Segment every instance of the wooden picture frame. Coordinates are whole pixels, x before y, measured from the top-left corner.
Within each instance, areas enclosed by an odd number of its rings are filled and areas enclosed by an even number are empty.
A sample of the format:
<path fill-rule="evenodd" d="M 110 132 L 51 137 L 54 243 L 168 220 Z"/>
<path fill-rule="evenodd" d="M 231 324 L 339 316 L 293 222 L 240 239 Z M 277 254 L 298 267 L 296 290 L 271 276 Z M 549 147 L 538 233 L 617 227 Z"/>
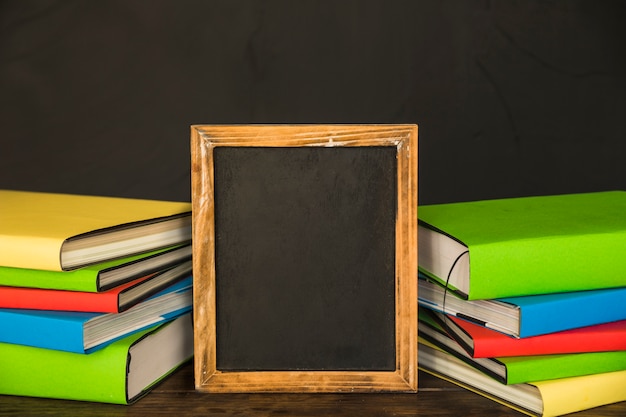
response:
<path fill-rule="evenodd" d="M 195 125 L 191 127 L 195 347 L 195 389 L 210 392 L 417 392 L 417 125 Z"/>

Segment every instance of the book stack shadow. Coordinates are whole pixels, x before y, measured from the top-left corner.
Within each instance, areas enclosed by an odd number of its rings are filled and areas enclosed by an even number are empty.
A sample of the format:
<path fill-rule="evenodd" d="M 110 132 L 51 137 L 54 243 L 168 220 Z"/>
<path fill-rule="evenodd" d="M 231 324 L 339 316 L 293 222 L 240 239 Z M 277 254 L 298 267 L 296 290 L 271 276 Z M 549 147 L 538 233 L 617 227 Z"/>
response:
<path fill-rule="evenodd" d="M 190 203 L 184 203 L 109 197 L 0 190 L 0 394 L 123 404 L 133 403 L 147 393 L 160 381 L 193 357 L 191 214 Z"/>
<path fill-rule="evenodd" d="M 567 414 L 626 400 L 626 215 L 626 192 L 607 192 L 516 198 L 432 205 L 419 207 L 419 368 L 528 415 L 551 416 Z"/>

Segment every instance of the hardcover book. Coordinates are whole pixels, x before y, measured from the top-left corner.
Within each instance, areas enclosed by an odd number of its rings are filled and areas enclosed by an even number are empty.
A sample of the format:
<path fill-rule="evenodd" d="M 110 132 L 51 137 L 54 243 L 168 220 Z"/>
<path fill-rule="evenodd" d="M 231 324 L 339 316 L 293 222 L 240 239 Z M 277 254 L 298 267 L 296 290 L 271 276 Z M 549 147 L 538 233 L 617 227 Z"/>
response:
<path fill-rule="evenodd" d="M 505 357 L 474 358 L 467 352 L 439 326 L 435 321 L 429 320 L 420 314 L 420 335 L 424 338 L 445 351 L 504 384 L 515 384 L 543 380 L 550 380 L 617 371 L 626 370 L 626 351 L 593 352 Z"/>
<path fill-rule="evenodd" d="M 90 292 L 98 292 L 105 291 L 135 279 L 173 266 L 191 258 L 192 245 L 189 244 L 170 248 L 154 251 L 87 266 L 69 271 L 56 271 L 36 269 L 8 267 L 0 265 L 0 285 L 9 286 L 73 291 Z"/>
<path fill-rule="evenodd" d="M 623 301 L 626 296 L 626 287 L 552 294 L 545 294 L 484 300 L 464 300 L 436 283 L 423 279 L 418 279 L 418 305 L 469 320 L 488 328 L 516 337 L 529 337 L 626 319 L 626 305 Z"/>
<path fill-rule="evenodd" d="M 435 313 L 439 323 L 453 339 L 474 358 L 541 355 L 562 354 L 588 352 L 601 352 L 626 350 L 626 320 L 618 321 L 531 337 L 521 338 L 515 338 L 485 327 L 457 317 Z"/>
<path fill-rule="evenodd" d="M 151 390 L 156 384 L 193 356 L 193 326 L 190 312 L 166 324 L 154 325 L 145 330 L 123 338 L 102 349 L 88 355 L 5 343 L 0 343 L 0 394 L 40 397 L 120 404 L 128 404 L 136 401 Z"/>
<path fill-rule="evenodd" d="M 509 385 L 503 384 L 452 355 L 439 349 L 424 339 L 419 340 L 419 369 L 460 386 L 530 416 L 553 417 L 585 410 L 626 400 L 626 371 L 618 371 L 574 377 Z"/>
<path fill-rule="evenodd" d="M 186 202 L 175 202 L 111 197 L 0 190 L 0 265 L 22 268 L 56 270 L 70 270 L 97 263 L 180 244 L 187 243 L 191 240 L 191 204 Z"/>
<path fill-rule="evenodd" d="M 466 299 L 487 299 L 618 287 L 626 285 L 626 258 L 624 251 L 626 244 L 626 192 L 622 191 L 601 192 L 502 199 L 419 206 L 419 267 L 421 272 L 442 283 Z"/>
<path fill-rule="evenodd" d="M 96 313 L 10 309 L 0 309 L 0 342 L 38 347 L 53 350 L 59 350 L 84 354 L 95 351 L 120 338 L 153 325 L 165 322 L 192 309 L 192 277 L 189 276 L 152 297 L 121 313 Z"/>
<path fill-rule="evenodd" d="M 103 313 L 119 313 L 127 310 L 141 301 L 155 294 L 176 282 L 190 275 L 192 267 L 191 259 L 176 266 L 146 276 L 103 292 L 86 292 L 17 287 L 0 286 L 0 308 L 43 310 Z"/>

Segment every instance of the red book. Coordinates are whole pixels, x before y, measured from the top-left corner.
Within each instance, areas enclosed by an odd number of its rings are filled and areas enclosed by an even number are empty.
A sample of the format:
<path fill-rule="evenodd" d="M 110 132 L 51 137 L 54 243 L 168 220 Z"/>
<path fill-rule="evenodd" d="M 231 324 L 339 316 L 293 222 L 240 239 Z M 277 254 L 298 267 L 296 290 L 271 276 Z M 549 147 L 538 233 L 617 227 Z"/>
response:
<path fill-rule="evenodd" d="M 445 322 L 443 315 L 437 312 L 437 320 L 444 329 L 471 355 L 475 358 L 479 358 L 557 354 L 626 350 L 626 320 L 607 323 L 537 336 L 522 338 L 515 338 L 456 317 L 450 316 L 445 316 Z"/>
<path fill-rule="evenodd" d="M 18 287 L 0 286 L 0 308 L 65 311 L 105 313 L 118 313 L 126 310 L 143 300 L 155 294 L 174 283 L 188 276 L 191 272 L 191 261 L 187 261 L 181 264 L 163 271 L 145 276 L 109 290 L 97 293 L 88 292 Z"/>

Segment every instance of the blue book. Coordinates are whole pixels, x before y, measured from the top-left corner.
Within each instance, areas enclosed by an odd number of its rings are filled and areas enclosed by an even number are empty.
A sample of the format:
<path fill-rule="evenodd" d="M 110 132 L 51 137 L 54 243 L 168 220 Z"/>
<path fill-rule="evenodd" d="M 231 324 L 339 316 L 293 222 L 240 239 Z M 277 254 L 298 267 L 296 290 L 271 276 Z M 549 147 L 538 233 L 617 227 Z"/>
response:
<path fill-rule="evenodd" d="M 0 309 L 0 342 L 78 353 L 90 353 L 126 336 L 159 324 L 169 321 L 192 310 L 192 277 L 189 276 L 165 289 L 146 300 L 121 313 L 92 313 L 18 309 Z"/>
<path fill-rule="evenodd" d="M 428 280 L 420 274 L 418 289 L 418 304 L 430 309 L 462 318 L 514 337 L 523 338 L 626 319 L 626 287 L 539 295 L 481 300 L 465 300 L 438 284 Z"/>

